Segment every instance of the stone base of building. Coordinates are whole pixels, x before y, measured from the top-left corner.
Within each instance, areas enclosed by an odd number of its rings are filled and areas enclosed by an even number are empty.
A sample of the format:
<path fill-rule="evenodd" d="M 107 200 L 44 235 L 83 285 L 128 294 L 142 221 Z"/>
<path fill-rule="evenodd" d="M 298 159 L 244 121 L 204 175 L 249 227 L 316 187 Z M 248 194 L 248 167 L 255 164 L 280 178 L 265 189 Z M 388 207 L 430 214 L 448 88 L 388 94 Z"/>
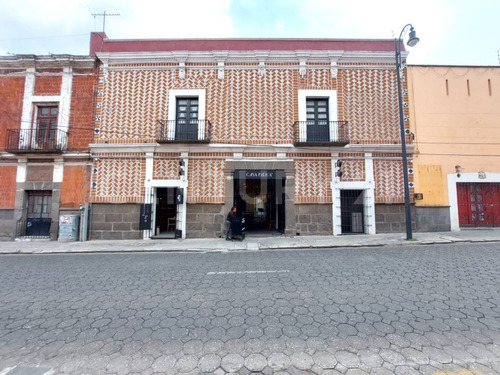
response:
<path fill-rule="evenodd" d="M 416 225 L 417 231 L 422 232 L 438 232 L 449 231 L 451 230 L 450 215 L 449 206 L 415 206 L 414 208 Z"/>
<path fill-rule="evenodd" d="M 0 241 L 9 241 L 13 240 L 15 236 L 14 229 L 14 210 L 2 209 L 0 212 Z"/>
<path fill-rule="evenodd" d="M 186 237 L 191 238 L 218 238 L 224 236 L 225 221 L 228 212 L 224 212 L 224 204 L 187 204 L 187 214 L 186 225 L 187 223 Z"/>
<path fill-rule="evenodd" d="M 142 231 L 139 230 L 140 204 L 117 204 L 95 203 L 92 205 L 91 220 L 91 238 L 95 240 L 117 240 L 142 239 Z"/>
<path fill-rule="evenodd" d="M 296 221 L 296 235 L 333 235 L 332 210 L 332 204 L 299 204 L 295 205 Z"/>
<path fill-rule="evenodd" d="M 451 231 L 449 207 L 439 206 L 417 206 L 411 205 L 412 225 L 412 230 L 416 232 L 438 232 Z M 376 216 L 376 227 L 377 233 L 403 233 L 406 231 L 405 216 L 405 208 L 404 204 L 378 204 L 375 206 Z"/>
<path fill-rule="evenodd" d="M 376 226 L 376 233 L 402 233 L 406 232 L 405 208 L 405 204 L 375 204 Z M 411 205 L 412 223 L 412 230 L 416 231 L 416 226 L 415 207 Z"/>

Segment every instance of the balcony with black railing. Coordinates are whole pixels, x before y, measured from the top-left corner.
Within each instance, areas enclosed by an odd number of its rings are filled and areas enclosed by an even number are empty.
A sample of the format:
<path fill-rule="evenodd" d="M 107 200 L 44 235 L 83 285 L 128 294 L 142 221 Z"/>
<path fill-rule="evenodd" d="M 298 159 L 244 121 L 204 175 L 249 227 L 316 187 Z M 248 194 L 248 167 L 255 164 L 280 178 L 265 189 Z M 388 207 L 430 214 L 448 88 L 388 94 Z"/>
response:
<path fill-rule="evenodd" d="M 349 144 L 348 121 L 331 121 L 309 120 L 307 121 L 298 121 L 293 124 L 294 145 L 297 147 L 312 146 L 344 146 Z"/>
<path fill-rule="evenodd" d="M 156 139 L 157 143 L 210 143 L 210 138 L 211 124 L 209 120 L 195 120 L 191 119 L 189 120 L 158 120 Z"/>
<path fill-rule="evenodd" d="M 37 129 L 8 129 L 7 131 L 6 148 L 5 146 L 6 151 L 14 153 L 60 153 L 67 149 L 67 144 L 68 132 L 61 130 L 40 131 Z"/>

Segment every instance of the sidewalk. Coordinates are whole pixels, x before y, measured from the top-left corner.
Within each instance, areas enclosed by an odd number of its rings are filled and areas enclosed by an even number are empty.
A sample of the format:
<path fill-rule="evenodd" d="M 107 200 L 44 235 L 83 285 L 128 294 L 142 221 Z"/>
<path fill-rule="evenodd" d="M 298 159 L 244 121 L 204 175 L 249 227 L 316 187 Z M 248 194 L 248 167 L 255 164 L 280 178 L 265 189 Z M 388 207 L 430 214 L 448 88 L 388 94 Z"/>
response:
<path fill-rule="evenodd" d="M 115 241 L 96 240 L 83 242 L 63 242 L 43 240 L 31 240 L 4 242 L 0 242 L 0 254 L 84 253 L 131 252 L 199 252 L 217 251 L 222 252 L 248 250 L 252 251 L 261 250 L 313 248 L 366 247 L 381 246 L 393 246 L 443 244 L 466 242 L 500 242 L 500 228 L 492 229 L 478 229 L 462 230 L 458 232 L 443 232 L 413 233 L 414 240 L 407 242 L 405 233 L 366 235 L 323 236 L 304 236 L 286 237 L 282 236 L 266 237 L 255 237 L 249 236 L 243 241 L 226 241 L 222 238 L 202 239 L 129 240 Z"/>

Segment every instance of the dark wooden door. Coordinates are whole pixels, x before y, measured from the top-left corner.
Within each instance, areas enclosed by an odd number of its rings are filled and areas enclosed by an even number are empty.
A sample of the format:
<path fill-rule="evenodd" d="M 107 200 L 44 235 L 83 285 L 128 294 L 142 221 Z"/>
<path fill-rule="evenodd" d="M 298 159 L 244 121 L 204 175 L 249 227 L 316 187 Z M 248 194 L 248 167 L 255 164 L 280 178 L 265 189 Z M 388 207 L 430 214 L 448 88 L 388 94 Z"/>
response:
<path fill-rule="evenodd" d="M 177 98 L 176 117 L 176 140 L 198 140 L 198 123 L 199 125 L 198 112 L 199 112 L 198 107 L 199 102 L 198 98 Z"/>
<path fill-rule="evenodd" d="M 307 142 L 328 142 L 330 137 L 329 136 L 329 127 L 328 104 L 328 98 L 322 98 L 320 99 L 307 99 L 306 103 L 307 121 Z"/>
<path fill-rule="evenodd" d="M 37 123 L 36 138 L 37 148 L 43 150 L 49 150 L 54 149 L 56 140 L 58 110 L 58 106 L 45 106 L 41 107 L 38 107 L 37 119 Z"/>

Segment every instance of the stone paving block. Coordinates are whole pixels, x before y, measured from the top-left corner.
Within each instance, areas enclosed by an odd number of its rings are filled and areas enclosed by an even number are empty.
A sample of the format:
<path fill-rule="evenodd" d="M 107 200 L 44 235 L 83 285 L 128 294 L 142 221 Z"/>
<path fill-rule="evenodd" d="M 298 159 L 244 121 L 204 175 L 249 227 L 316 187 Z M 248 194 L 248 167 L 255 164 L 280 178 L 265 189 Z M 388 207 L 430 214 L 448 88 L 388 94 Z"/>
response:
<path fill-rule="evenodd" d="M 221 364 L 221 359 L 218 355 L 214 354 L 207 354 L 200 359 L 198 367 L 200 371 L 207 372 L 214 372 Z"/>
<path fill-rule="evenodd" d="M 309 354 L 305 353 L 301 352 L 303 353 L 296 353 L 292 356 L 291 361 L 292 365 L 298 368 L 299 369 L 305 370 L 309 369 L 312 365 L 313 364 L 313 360 L 311 356 Z"/>
<path fill-rule="evenodd" d="M 267 360 L 270 367 L 275 370 L 285 370 L 289 366 L 291 362 L 288 356 L 283 353 L 272 353 L 272 354 L 268 356 Z"/>
<path fill-rule="evenodd" d="M 236 372 L 240 370 L 244 365 L 244 358 L 241 356 L 237 354 L 230 354 L 222 358 L 221 365 L 221 366 L 225 371 L 230 372 Z"/>
<path fill-rule="evenodd" d="M 159 357 L 153 362 L 152 367 L 152 369 L 156 372 L 163 372 L 174 367 L 176 360 L 175 356 L 171 355 L 166 355 L 164 356 Z"/>
<path fill-rule="evenodd" d="M 336 358 L 339 363 L 346 367 L 355 367 L 359 366 L 360 362 L 360 360 L 356 354 L 346 351 L 339 351 L 334 354 Z"/>
<path fill-rule="evenodd" d="M 263 370 L 267 365 L 267 360 L 263 355 L 259 354 L 251 354 L 245 358 L 245 367 L 248 369 L 253 372 L 258 372 Z"/>

